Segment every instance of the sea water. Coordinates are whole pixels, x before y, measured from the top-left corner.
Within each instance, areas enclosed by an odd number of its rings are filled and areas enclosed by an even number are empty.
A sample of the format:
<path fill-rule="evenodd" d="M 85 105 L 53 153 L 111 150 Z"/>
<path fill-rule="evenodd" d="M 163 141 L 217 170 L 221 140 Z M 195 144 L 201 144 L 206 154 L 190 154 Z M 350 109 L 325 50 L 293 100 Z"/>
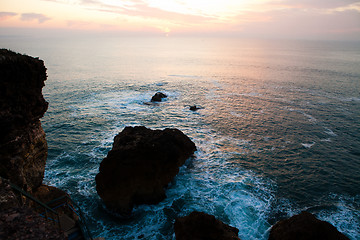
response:
<path fill-rule="evenodd" d="M 277 221 L 305 210 L 312 212 L 320 219 L 330 222 L 351 239 L 360 239 L 360 43 L 300 41 L 248 40 L 232 38 L 119 37 L 51 38 L 3 36 L 0 41 L 2 47 L 43 59 L 47 68 L 48 79 L 43 90 L 44 97 L 49 103 L 49 109 L 41 121 L 46 134 L 49 148 L 44 183 L 66 190 L 79 205 L 87 217 L 88 224 L 93 236 L 109 239 L 175 239 L 173 225 L 175 218 L 187 215 L 194 210 L 206 212 L 239 229 L 239 237 L 246 240 L 267 239 L 271 226 Z M 191 138 L 197 146 L 194 156 L 187 161 L 166 191 L 167 198 L 158 204 L 136 206 L 130 219 L 119 219 L 108 213 L 96 192 L 95 178 L 101 161 L 112 147 L 113 139 L 124 127 L 142 125 L 153 129 L 178 128 Z M 159 104 L 145 105 L 158 90 L 166 93 L 169 97 Z M 195 112 L 188 109 L 192 104 L 203 108 Z"/>

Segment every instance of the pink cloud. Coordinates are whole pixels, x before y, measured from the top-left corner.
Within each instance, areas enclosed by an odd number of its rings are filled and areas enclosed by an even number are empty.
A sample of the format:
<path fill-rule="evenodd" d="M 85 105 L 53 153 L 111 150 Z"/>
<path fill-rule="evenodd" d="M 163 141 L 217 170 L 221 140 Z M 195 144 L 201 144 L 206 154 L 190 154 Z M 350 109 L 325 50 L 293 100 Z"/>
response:
<path fill-rule="evenodd" d="M 330 9 L 334 8 L 343 7 L 350 5 L 354 3 L 358 3 L 360 1 L 356 0 L 315 0 L 317 1 L 311 0 L 286 0 L 288 1 L 283 1 L 284 4 L 292 6 L 294 5 L 301 6 L 304 8 L 311 8 L 326 9 Z"/>
<path fill-rule="evenodd" d="M 17 15 L 18 15 L 17 13 L 13 12 L 0 12 L 0 20 L 2 21 L 8 19 Z"/>
<path fill-rule="evenodd" d="M 339 12 L 335 12 L 331 14 L 321 14 L 315 10 L 309 10 L 305 11 L 302 9 L 289 9 L 285 10 L 271 11 L 263 13 L 264 20 L 267 15 L 269 17 L 268 21 L 258 22 L 253 21 L 245 22 L 234 27 L 250 35 L 261 37 L 283 38 L 284 37 L 310 39 L 327 38 L 331 39 L 336 38 L 341 38 L 348 39 L 353 38 L 360 39 L 360 13 L 355 10 L 350 10 Z"/>
<path fill-rule="evenodd" d="M 126 4 L 125 2 L 124 7 L 108 5 L 103 4 L 99 5 L 95 8 L 92 9 L 105 12 L 117 13 L 122 15 L 131 16 L 141 17 L 146 18 L 150 18 L 166 20 L 174 22 L 186 22 L 194 24 L 197 24 L 210 21 L 217 19 L 211 16 L 206 16 L 187 14 L 163 10 L 158 8 L 148 6 L 146 3 L 140 0 L 132 1 L 132 5 Z M 84 0 L 85 2 L 90 1 L 88 0 Z M 90 2 L 94 2 L 93 0 Z"/>
<path fill-rule="evenodd" d="M 42 14 L 34 13 L 24 13 L 22 14 L 21 15 L 21 20 L 24 21 L 30 21 L 37 20 L 40 24 L 45 22 L 51 19 L 51 18 L 48 17 Z"/>

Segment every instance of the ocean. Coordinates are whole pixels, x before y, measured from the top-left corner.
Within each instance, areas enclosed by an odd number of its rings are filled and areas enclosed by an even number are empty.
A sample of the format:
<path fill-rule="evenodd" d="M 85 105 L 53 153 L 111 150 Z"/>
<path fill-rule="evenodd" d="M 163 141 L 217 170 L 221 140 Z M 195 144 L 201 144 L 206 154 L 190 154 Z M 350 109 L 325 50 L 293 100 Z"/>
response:
<path fill-rule="evenodd" d="M 109 37 L 101 36 L 85 38 L 13 36 L 1 36 L 0 47 L 43 59 L 47 68 L 48 79 L 43 90 L 44 97 L 49 103 L 49 109 L 41 121 L 46 134 L 49 148 L 44 183 L 66 190 L 85 213 L 92 236 L 110 239 L 175 239 L 173 225 L 175 218 L 187 215 L 194 210 L 206 212 L 239 229 L 239 237 L 244 240 L 267 239 L 271 226 L 277 221 L 305 210 L 332 224 L 351 239 L 360 239 L 360 44 L 351 42 L 263 40 L 199 37 Z M 131 219 L 120 219 L 108 214 L 96 192 L 95 179 L 100 163 L 112 146 L 114 136 L 126 126 L 143 125 L 153 129 L 178 128 L 194 141 L 198 149 L 192 158 L 188 159 L 166 191 L 167 199 L 156 205 L 143 205 L 135 207 Z M 157 90 L 166 93 L 169 98 L 156 105 L 144 105 Z M 191 104 L 204 108 L 194 112 L 188 109 Z"/>

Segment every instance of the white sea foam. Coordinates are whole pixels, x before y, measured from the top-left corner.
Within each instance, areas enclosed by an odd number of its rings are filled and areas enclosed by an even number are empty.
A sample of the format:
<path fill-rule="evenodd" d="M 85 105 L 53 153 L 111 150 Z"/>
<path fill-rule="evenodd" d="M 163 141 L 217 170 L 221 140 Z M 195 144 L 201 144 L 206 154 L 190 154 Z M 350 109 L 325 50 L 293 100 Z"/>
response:
<path fill-rule="evenodd" d="M 245 116 L 245 114 L 241 112 L 237 112 L 231 111 L 230 114 L 236 117 L 239 117 L 240 118 Z"/>
<path fill-rule="evenodd" d="M 304 116 L 308 118 L 309 121 L 315 123 L 313 122 L 317 122 L 317 119 L 311 115 L 304 112 L 301 112 Z"/>
<path fill-rule="evenodd" d="M 327 139 L 322 139 L 319 141 L 326 142 L 331 142 L 331 138 L 325 138 Z"/>
<path fill-rule="evenodd" d="M 333 195 L 329 197 L 332 198 L 334 202 L 337 202 L 336 207 L 336 211 L 325 209 L 316 214 L 319 219 L 330 222 L 333 225 L 341 232 L 348 236 L 351 240 L 357 240 L 360 235 L 360 211 L 357 204 L 360 196 L 352 197 Z"/>
<path fill-rule="evenodd" d="M 329 135 L 335 137 L 338 135 L 331 130 L 332 129 L 327 128 L 326 127 L 324 132 Z"/>
<path fill-rule="evenodd" d="M 317 121 L 317 119 L 311 115 L 302 110 L 296 109 L 290 107 L 286 107 L 284 108 L 288 110 L 288 111 L 301 113 L 301 114 L 307 118 L 308 118 L 308 121 L 314 123 L 318 122 Z"/>
<path fill-rule="evenodd" d="M 248 92 L 250 93 L 245 93 L 239 94 L 243 96 L 256 97 L 262 96 L 262 94 L 257 92 Z"/>
<path fill-rule="evenodd" d="M 305 148 L 309 149 L 317 142 L 314 142 L 310 143 L 301 143 L 301 145 Z"/>
<path fill-rule="evenodd" d="M 167 76 L 173 77 L 188 78 L 200 78 L 200 76 L 192 75 L 185 75 L 175 74 L 171 74 L 173 75 L 169 75 Z"/>
<path fill-rule="evenodd" d="M 340 98 L 341 101 L 348 102 L 352 102 L 352 101 L 356 102 L 360 102 L 360 98 L 358 97 L 350 97 L 346 98 Z"/>

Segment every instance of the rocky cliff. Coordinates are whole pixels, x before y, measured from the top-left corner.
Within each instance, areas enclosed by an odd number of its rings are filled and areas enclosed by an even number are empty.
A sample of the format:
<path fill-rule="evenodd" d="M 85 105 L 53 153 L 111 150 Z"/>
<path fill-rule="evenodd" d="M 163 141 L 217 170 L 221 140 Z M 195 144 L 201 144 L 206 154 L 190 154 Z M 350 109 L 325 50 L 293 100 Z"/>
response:
<path fill-rule="evenodd" d="M 32 207 L 34 202 L 21 197 L 18 192 L 13 192 L 9 182 L 16 185 L 44 202 L 67 194 L 59 189 L 42 185 L 47 157 L 47 144 L 44 131 L 41 126 L 40 119 L 47 110 L 48 104 L 43 97 L 42 88 L 47 77 L 44 62 L 39 59 L 15 53 L 5 49 L 0 49 L 0 172 L 0 239 L 66 239 L 65 234 L 58 228 L 44 219 Z"/>
<path fill-rule="evenodd" d="M 47 109 L 48 104 L 43 97 L 42 92 L 42 88 L 47 77 L 46 73 L 46 69 L 42 60 L 19 54 L 4 49 L 0 49 L 0 137 L 0 175 L 29 192 L 32 192 L 41 185 L 43 179 L 47 154 L 47 143 L 45 138 L 45 134 L 41 126 L 40 119 L 44 114 Z"/>

